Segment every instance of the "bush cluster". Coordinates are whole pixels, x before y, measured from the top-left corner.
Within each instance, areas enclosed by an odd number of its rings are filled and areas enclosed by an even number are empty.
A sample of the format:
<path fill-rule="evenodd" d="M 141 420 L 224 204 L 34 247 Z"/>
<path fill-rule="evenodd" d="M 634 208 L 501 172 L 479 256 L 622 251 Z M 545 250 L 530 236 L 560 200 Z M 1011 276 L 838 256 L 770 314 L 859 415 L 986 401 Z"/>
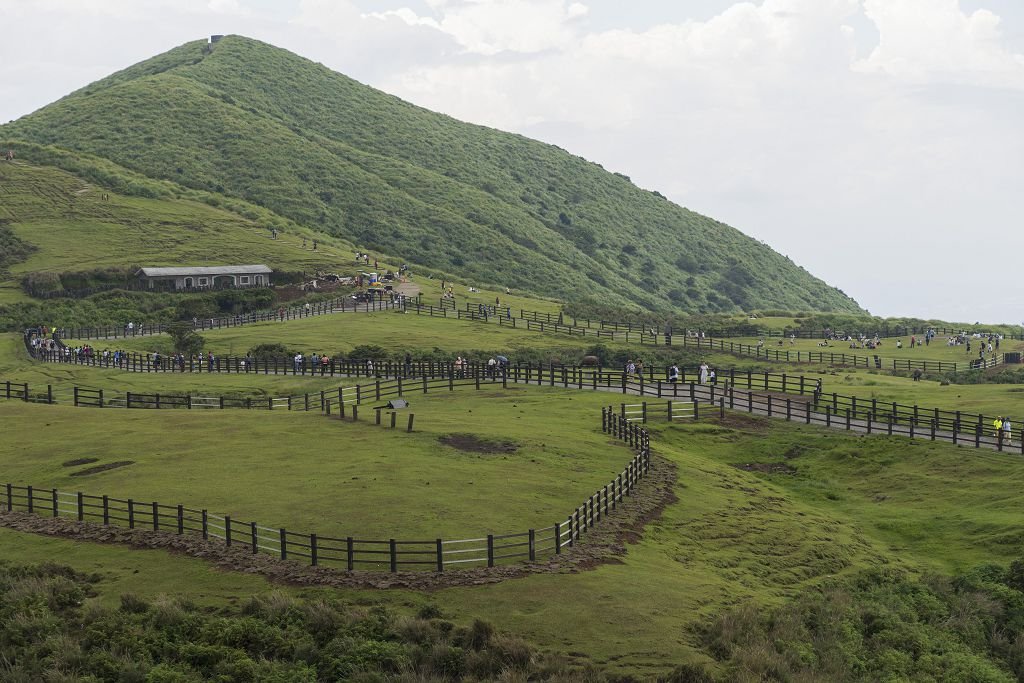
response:
<path fill-rule="evenodd" d="M 1024 561 L 1014 561 L 1009 568 L 991 564 L 979 566 L 957 578 L 928 576 L 918 579 L 896 569 L 876 569 L 801 596 L 776 610 L 747 605 L 717 617 L 699 635 L 702 645 L 720 664 L 715 670 L 689 667 L 687 675 L 669 680 L 744 681 L 887 681 L 906 680 L 984 683 L 1006 683 L 1024 679 Z"/>
<path fill-rule="evenodd" d="M 413 616 L 401 616 L 386 608 L 353 606 L 329 599 L 297 600 L 276 592 L 251 598 L 239 607 L 210 611 L 182 599 L 162 597 L 151 600 L 130 594 L 121 596 L 118 608 L 104 608 L 87 601 L 96 594 L 99 580 L 59 565 L 15 565 L 0 562 L 0 679 L 12 683 L 44 681 L 119 681 L 125 683 L 188 683 L 204 681 L 261 681 L 279 683 L 330 681 L 450 680 L 583 680 L 583 674 L 574 673 L 565 657 L 542 655 L 521 639 L 497 632 L 491 624 L 478 620 L 464 627 L 442 618 L 438 608 L 429 605 Z M 587 680 L 602 680 L 592 672 Z"/>

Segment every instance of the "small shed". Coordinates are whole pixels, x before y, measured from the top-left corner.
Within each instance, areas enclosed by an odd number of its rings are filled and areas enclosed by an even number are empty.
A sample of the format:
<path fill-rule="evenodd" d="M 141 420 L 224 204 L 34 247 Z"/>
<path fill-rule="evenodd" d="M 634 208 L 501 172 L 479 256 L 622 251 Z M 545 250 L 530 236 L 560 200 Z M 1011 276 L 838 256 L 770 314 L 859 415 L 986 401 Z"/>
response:
<path fill-rule="evenodd" d="M 136 273 L 146 290 L 193 290 L 198 289 L 266 287 L 271 285 L 272 269 L 265 265 L 255 265 L 183 267 L 143 267 Z"/>

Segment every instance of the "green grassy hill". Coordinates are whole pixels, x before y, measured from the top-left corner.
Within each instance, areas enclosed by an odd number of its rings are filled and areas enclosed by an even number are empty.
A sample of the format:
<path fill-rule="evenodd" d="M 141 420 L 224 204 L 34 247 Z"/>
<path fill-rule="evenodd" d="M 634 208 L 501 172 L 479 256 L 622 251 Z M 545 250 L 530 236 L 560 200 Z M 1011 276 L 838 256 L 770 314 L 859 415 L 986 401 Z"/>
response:
<path fill-rule="evenodd" d="M 311 272 L 319 268 L 336 268 L 341 261 L 352 262 L 350 245 L 346 243 L 326 244 L 316 252 L 301 249 L 293 236 L 274 241 L 260 224 L 229 211 L 188 200 L 139 198 L 110 193 L 58 168 L 0 163 L 0 240 L 11 240 L 12 250 L 5 249 L 2 264 L 12 280 L 30 273 L 79 273 L 102 268 L 124 268 L 134 264 L 147 265 L 204 264 L 215 254 L 218 263 L 266 263 L 278 271 L 306 270 Z"/>
<path fill-rule="evenodd" d="M 471 125 L 413 106 L 290 53 L 253 40 L 231 36 L 208 52 L 204 41 L 189 43 L 97 82 L 37 112 L 0 128 L 0 140 L 17 148 L 21 140 L 101 157 L 148 178 L 262 207 L 281 220 L 341 237 L 363 248 L 464 278 L 566 299 L 591 299 L 654 310 L 719 311 L 767 307 L 858 312 L 857 304 L 764 245 L 723 224 L 680 207 L 564 150 L 500 131 Z M 37 148 L 21 156 L 45 155 Z"/>

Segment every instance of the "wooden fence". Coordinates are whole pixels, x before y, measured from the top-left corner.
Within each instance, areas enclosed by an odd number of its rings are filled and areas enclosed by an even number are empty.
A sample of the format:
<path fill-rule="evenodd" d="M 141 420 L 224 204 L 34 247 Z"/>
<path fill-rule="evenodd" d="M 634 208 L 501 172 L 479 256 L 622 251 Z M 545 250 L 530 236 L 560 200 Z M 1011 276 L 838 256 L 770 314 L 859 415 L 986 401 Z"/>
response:
<path fill-rule="evenodd" d="M 608 388 L 618 386 L 626 379 L 641 384 L 654 384 L 660 381 L 657 377 L 667 377 L 669 368 L 665 366 L 647 366 L 642 374 L 629 375 L 622 370 L 591 366 L 521 363 L 505 366 L 489 366 L 483 362 L 471 362 L 458 369 L 452 361 L 419 361 L 406 364 L 398 361 L 369 362 L 355 359 L 330 359 L 327 365 L 305 358 L 299 363 L 288 357 L 253 358 L 230 356 L 215 356 L 211 364 L 207 358 L 191 357 L 178 364 L 173 357 L 162 356 L 160 362 L 155 364 L 152 354 L 124 353 L 115 361 L 112 353 L 107 357 L 94 350 L 88 354 L 77 354 L 69 348 L 65 351 L 33 351 L 34 357 L 45 362 L 64 363 L 145 373 L 197 373 L 262 374 L 333 377 L 402 378 L 408 380 L 420 378 L 477 377 L 488 380 L 504 379 L 516 383 L 546 383 L 550 385 L 582 388 L 593 385 Z M 778 373 L 746 371 L 732 368 L 718 376 L 717 381 L 738 385 L 803 394 L 813 390 L 821 381 L 820 377 Z M 679 382 L 698 381 L 700 368 L 680 366 Z"/>
<path fill-rule="evenodd" d="M 995 418 L 984 414 L 940 409 L 824 392 L 820 384 L 807 378 L 749 372 L 728 374 L 717 384 L 647 381 L 621 374 L 597 373 L 584 375 L 540 369 L 528 375 L 524 372 L 518 381 L 534 385 L 610 392 L 691 404 L 710 403 L 732 409 L 745 409 L 766 402 L 762 413 L 778 418 L 811 405 L 812 423 L 844 428 L 847 415 L 852 425 L 874 433 L 881 431 L 918 438 L 929 437 L 933 426 L 939 440 L 948 440 L 956 444 L 999 447 L 999 437 L 985 438 Z M 75 386 L 57 390 L 51 385 L 33 390 L 28 384 L 0 380 L 0 397 L 13 400 L 76 405 L 80 407 L 165 409 L 232 408 L 305 411 L 317 409 L 326 413 L 331 405 L 336 412 L 348 406 L 440 390 L 452 391 L 458 387 L 484 388 L 500 383 L 505 388 L 514 376 L 486 377 L 478 374 L 474 376 L 381 380 L 377 378 L 370 382 L 312 393 L 280 397 L 207 397 L 176 394 L 144 394 Z"/>
<path fill-rule="evenodd" d="M 1004 451 L 1017 450 L 1024 456 L 1024 441 L 1012 438 L 1012 434 L 994 429 L 994 417 L 979 414 L 922 407 L 835 394 L 819 394 L 807 400 L 727 387 L 695 385 L 696 401 L 713 404 L 721 411 L 734 410 L 862 433 L 904 436 L 911 438 L 947 442 L 958 445 Z"/>
<path fill-rule="evenodd" d="M 395 572 L 409 570 L 443 571 L 454 568 L 491 567 L 512 562 L 531 562 L 562 553 L 566 547 L 572 547 L 628 498 L 650 467 L 650 440 L 647 431 L 603 409 L 601 430 L 629 444 L 635 453 L 622 472 L 587 498 L 563 520 L 548 527 L 504 534 L 483 533 L 473 538 L 405 540 L 329 536 L 266 526 L 253 521 L 243 521 L 226 514 L 215 514 L 204 508 L 66 491 L 5 483 L 3 506 L 9 512 L 16 510 L 56 518 L 67 518 L 135 529 L 187 534 L 229 546 L 241 546 L 255 554 L 268 553 L 285 560 L 295 560 L 315 566 Z"/>
<path fill-rule="evenodd" d="M 339 298 L 328 301 L 310 304 L 308 309 L 304 306 L 291 307 L 276 311 L 266 311 L 211 318 L 196 319 L 193 326 L 197 331 L 232 328 L 257 323 L 292 320 L 328 314 L 360 312 L 364 313 L 394 310 L 399 305 L 386 300 L 360 301 L 344 298 Z M 171 325 L 181 323 L 141 323 L 130 329 L 126 326 L 109 325 L 105 326 L 58 328 L 58 334 L 61 339 L 94 340 L 128 338 L 164 334 Z"/>
<path fill-rule="evenodd" d="M 749 356 L 777 362 L 815 363 L 876 369 L 911 370 L 919 369 L 925 372 L 960 372 L 968 370 L 992 368 L 1003 363 L 1004 359 L 1002 354 L 996 354 L 984 360 L 978 359 L 962 362 L 904 359 L 884 359 L 879 355 L 869 356 L 821 351 L 801 351 L 779 350 L 761 346 L 730 342 L 719 339 L 683 337 L 682 348 L 690 347 L 700 349 L 716 350 L 731 354 Z"/>
<path fill-rule="evenodd" d="M 892 338 L 926 334 L 930 330 L 941 336 L 951 336 L 963 333 L 988 335 L 999 333 L 965 328 L 939 328 L 932 326 L 895 326 L 883 325 L 879 327 L 845 331 L 834 329 L 808 330 L 799 328 L 769 329 L 752 324 L 744 325 L 740 324 L 727 327 L 691 329 L 695 332 L 702 332 L 705 337 L 718 338 L 743 337 L 788 338 L 792 336 L 799 339 L 823 339 L 833 336 L 849 336 L 857 337 L 862 334 L 868 337 Z M 653 326 L 664 330 L 664 322 L 620 322 L 582 318 L 561 313 L 539 312 L 519 309 L 517 317 L 525 321 L 539 322 L 605 330 L 637 332 L 650 331 Z M 1019 333 L 1003 336 L 1008 339 L 1024 339 Z M 467 303 L 464 310 L 469 311 L 476 309 L 477 305 Z M 681 327 L 676 333 L 683 337 L 684 331 Z"/>

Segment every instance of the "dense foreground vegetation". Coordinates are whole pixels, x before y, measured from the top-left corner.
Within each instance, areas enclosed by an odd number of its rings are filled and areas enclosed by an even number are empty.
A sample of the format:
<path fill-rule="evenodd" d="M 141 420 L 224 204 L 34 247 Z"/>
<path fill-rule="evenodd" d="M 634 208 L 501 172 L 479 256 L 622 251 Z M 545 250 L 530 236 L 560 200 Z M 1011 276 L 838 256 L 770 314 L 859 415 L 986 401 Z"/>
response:
<path fill-rule="evenodd" d="M 99 577 L 58 565 L 15 565 L 0 563 L 0 679 L 12 683 L 46 681 L 107 681 L 159 683 L 189 683 L 193 681 L 259 681 L 276 682 L 416 680 L 543 680 L 575 678 L 565 657 L 545 657 L 521 639 L 497 633 L 492 625 L 476 619 L 468 628 L 446 620 L 438 607 L 426 606 L 415 615 L 401 616 L 383 607 L 361 607 L 330 599 L 300 601 L 275 592 L 251 598 L 238 609 L 204 610 L 184 600 L 164 596 L 149 600 L 130 594 L 122 595 L 115 610 L 87 603 L 102 587 Z M 587 680 L 600 680 L 600 676 L 588 672 Z"/>
<path fill-rule="evenodd" d="M 444 618 L 443 609 L 429 603 L 410 615 L 382 605 L 357 605 L 330 598 L 297 599 L 279 592 L 244 599 L 240 607 L 203 608 L 183 598 L 122 594 L 115 608 L 91 600 L 105 589 L 101 577 L 53 564 L 0 564 L 0 677 L 8 682 L 57 681 L 189 682 L 206 680 L 296 682 L 314 681 L 529 680 L 628 681 L 634 677 L 608 673 L 564 654 L 542 653 L 520 638 L 498 632 L 479 618 L 466 627 Z M 810 592 L 778 608 L 740 607 L 699 627 L 697 637 L 715 661 L 680 665 L 658 680 L 676 683 L 711 683 L 715 681 L 872 681 L 895 680 L 1002 683 L 1024 678 L 1024 561 L 1009 566 L 983 565 L 959 577 L 926 576 L 920 579 L 892 570 L 869 571 Z"/>

